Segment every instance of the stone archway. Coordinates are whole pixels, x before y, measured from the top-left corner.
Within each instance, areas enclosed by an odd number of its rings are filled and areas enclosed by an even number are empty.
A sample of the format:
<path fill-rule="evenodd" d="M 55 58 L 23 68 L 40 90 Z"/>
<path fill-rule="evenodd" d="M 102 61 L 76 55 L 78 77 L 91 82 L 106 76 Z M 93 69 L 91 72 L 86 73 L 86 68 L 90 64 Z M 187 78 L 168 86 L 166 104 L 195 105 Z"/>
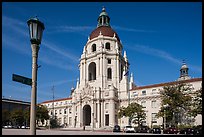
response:
<path fill-rule="evenodd" d="M 91 120 L 91 109 L 90 105 L 85 105 L 83 108 L 83 125 L 86 126 L 90 126 Z"/>

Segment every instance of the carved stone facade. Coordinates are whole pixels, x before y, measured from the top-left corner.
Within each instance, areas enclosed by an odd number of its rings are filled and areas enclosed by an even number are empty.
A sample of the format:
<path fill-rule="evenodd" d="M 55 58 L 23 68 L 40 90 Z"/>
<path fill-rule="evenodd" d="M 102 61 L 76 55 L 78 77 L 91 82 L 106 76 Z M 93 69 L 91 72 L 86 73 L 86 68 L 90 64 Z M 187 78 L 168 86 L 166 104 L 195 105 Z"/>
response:
<path fill-rule="evenodd" d="M 118 117 L 118 111 L 121 106 L 127 106 L 129 102 L 136 102 L 143 105 L 146 112 L 147 117 L 145 121 L 146 125 L 151 126 L 154 124 L 158 125 L 162 125 L 163 121 L 162 118 L 155 119 L 155 114 L 159 111 L 160 107 L 160 96 L 158 91 L 165 85 L 169 84 L 172 82 L 139 87 L 135 87 L 132 73 L 130 77 L 130 82 L 128 82 L 128 74 L 129 64 L 126 52 L 122 55 L 123 50 L 123 46 L 117 33 L 111 28 L 110 23 L 110 19 L 104 8 L 98 18 L 98 23 L 97 28 L 92 31 L 85 46 L 84 46 L 79 65 L 80 77 L 76 84 L 76 88 L 71 91 L 71 96 L 60 100 L 50 101 L 43 102 L 42 104 L 46 105 L 50 111 L 50 116 L 52 111 L 56 110 L 56 116 L 61 119 L 60 123 L 66 127 L 72 127 L 81 128 L 84 126 L 91 128 L 108 128 L 112 127 L 118 123 L 121 127 L 128 125 L 128 118 L 124 117 L 120 119 Z M 202 77 L 197 79 L 185 79 L 187 83 L 192 83 L 195 88 L 195 90 L 200 88 L 202 85 Z M 181 69 L 182 78 L 188 74 L 188 69 L 186 66 Z M 62 102 L 61 106 L 56 105 L 57 102 Z M 67 113 L 59 113 L 62 110 Z M 152 124 L 152 120 L 157 121 Z M 199 122 L 200 117 L 197 121 Z"/>

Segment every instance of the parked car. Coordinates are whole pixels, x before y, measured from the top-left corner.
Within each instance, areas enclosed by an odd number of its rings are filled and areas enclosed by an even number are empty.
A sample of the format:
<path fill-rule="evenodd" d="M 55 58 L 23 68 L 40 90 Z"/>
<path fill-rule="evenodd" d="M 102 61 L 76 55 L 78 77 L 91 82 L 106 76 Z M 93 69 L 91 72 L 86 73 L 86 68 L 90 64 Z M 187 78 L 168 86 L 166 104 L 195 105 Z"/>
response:
<path fill-rule="evenodd" d="M 193 134 L 194 133 L 194 129 L 192 128 L 184 128 L 180 130 L 180 134 Z"/>
<path fill-rule="evenodd" d="M 202 125 L 199 125 L 193 128 L 194 132 L 193 130 L 193 135 L 202 135 Z"/>
<path fill-rule="evenodd" d="M 130 126 L 125 126 L 123 130 L 124 132 L 129 133 L 134 133 L 135 131 L 135 130 L 132 126 L 128 125 Z"/>
<path fill-rule="evenodd" d="M 9 125 L 6 125 L 2 127 L 6 128 L 13 128 L 13 126 Z"/>
<path fill-rule="evenodd" d="M 150 129 L 148 126 L 140 126 L 142 127 L 138 127 L 134 130 L 138 133 L 149 133 Z"/>
<path fill-rule="evenodd" d="M 176 128 L 174 127 L 170 127 L 165 129 L 164 129 L 163 133 L 166 134 L 178 134 L 179 132 L 180 131 Z"/>
<path fill-rule="evenodd" d="M 161 129 L 159 128 L 153 128 L 149 130 L 149 133 L 160 134 L 161 134 Z"/>
<path fill-rule="evenodd" d="M 113 129 L 113 132 L 121 132 L 120 127 L 119 125 L 115 125 Z"/>

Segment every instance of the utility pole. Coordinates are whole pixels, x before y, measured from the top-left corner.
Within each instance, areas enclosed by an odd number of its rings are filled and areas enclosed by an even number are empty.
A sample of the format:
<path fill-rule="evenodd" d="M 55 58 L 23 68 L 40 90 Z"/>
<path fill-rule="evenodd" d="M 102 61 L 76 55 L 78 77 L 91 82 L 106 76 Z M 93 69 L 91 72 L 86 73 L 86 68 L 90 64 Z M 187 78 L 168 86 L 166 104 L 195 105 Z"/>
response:
<path fill-rule="evenodd" d="M 55 118 L 54 105 L 54 86 L 52 86 L 53 98 L 53 118 Z"/>

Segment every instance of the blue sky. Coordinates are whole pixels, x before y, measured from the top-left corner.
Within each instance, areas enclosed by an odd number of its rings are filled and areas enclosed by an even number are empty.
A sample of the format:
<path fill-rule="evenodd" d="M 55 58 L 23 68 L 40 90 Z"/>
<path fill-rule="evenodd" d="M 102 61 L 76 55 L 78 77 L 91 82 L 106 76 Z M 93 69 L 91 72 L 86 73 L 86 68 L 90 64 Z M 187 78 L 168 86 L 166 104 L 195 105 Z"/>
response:
<path fill-rule="evenodd" d="M 54 86 L 54 93 L 55 99 L 69 97 L 71 88 L 76 86 L 76 81 L 79 76 L 79 72 L 78 65 L 81 54 L 90 34 L 97 27 L 97 19 L 104 5 L 110 18 L 111 27 L 118 33 L 123 45 L 123 50 L 125 50 L 130 64 L 130 72 L 133 72 L 135 84 L 139 86 L 168 82 L 177 80 L 180 74 L 179 71 L 184 58 L 189 68 L 189 75 L 196 78 L 202 76 L 202 2 L 196 2 L 126 2 L 53 2 L 3 2 L 2 5 L 2 96 L 9 98 L 17 99 L 25 101 L 30 101 L 31 91 L 31 87 L 17 82 L 12 81 L 12 74 L 16 74 L 31 78 L 32 76 L 32 61 L 31 54 L 32 54 L 28 31 L 27 20 L 32 17 L 37 15 L 40 20 L 44 23 L 45 27 L 39 53 L 38 64 L 42 66 L 38 69 L 37 103 L 52 99 L 53 95 L 52 86 Z"/>

